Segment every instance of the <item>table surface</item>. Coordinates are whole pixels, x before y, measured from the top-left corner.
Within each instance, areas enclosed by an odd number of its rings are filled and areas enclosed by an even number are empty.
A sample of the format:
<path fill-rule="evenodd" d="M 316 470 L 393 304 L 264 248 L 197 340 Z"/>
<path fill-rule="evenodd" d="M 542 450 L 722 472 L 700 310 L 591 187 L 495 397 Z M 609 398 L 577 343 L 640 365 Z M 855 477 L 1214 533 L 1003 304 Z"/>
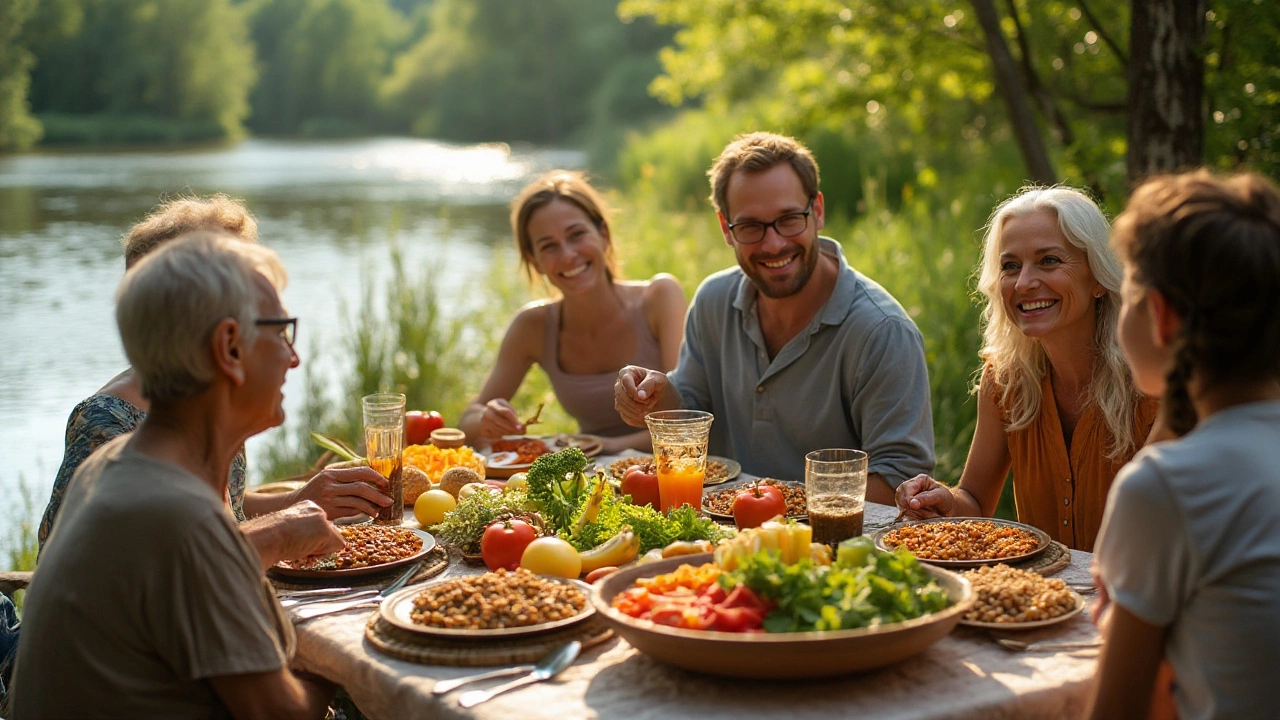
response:
<path fill-rule="evenodd" d="M 479 683 L 441 697 L 430 694 L 435 682 L 482 672 L 485 668 L 464 668 L 415 664 L 381 654 L 363 638 L 369 611 L 360 610 L 313 619 L 296 626 L 298 645 L 295 666 L 343 685 L 361 711 L 371 718 L 586 718 L 603 717 L 654 718 L 736 718 L 741 716 L 819 718 L 868 714 L 877 718 L 1040 717 L 1078 717 L 1083 714 L 1098 655 L 1098 650 L 1032 653 L 1008 651 L 995 643 L 990 632 L 961 626 L 915 658 L 870 673 L 826 680 L 773 682 L 731 680 L 691 673 L 651 660 L 617 637 L 584 652 L 575 664 L 553 680 L 516 690 L 468 710 L 459 707 L 456 698 L 462 691 L 488 686 Z M 1053 627 L 1007 634 L 1023 640 L 1092 641 L 1099 637 L 1086 612 Z M 1092 554 L 1072 550 L 1070 566 L 1054 576 L 1072 583 L 1088 583 Z M 896 512 L 892 507 L 868 503 L 865 517 L 870 529 L 891 522 Z M 453 563 L 441 577 L 474 574 L 484 568 Z"/>

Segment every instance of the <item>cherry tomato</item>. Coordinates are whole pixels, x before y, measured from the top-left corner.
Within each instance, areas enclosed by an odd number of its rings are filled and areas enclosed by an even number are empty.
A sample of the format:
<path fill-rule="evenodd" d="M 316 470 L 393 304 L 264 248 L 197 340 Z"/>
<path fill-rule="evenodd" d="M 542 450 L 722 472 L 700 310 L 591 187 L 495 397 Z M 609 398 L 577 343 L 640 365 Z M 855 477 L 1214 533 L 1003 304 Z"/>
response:
<path fill-rule="evenodd" d="M 786 514 L 787 506 L 781 490 L 773 486 L 755 483 L 738 492 L 733 503 L 732 512 L 736 526 L 739 530 L 758 527 L 775 516 Z"/>
<path fill-rule="evenodd" d="M 512 571 L 520 567 L 521 558 L 525 550 L 537 537 L 537 532 L 532 526 L 521 520 L 497 521 L 487 527 L 481 538 L 481 554 L 488 570 L 495 570 L 502 567 Z"/>
<path fill-rule="evenodd" d="M 405 445 L 422 445 L 429 442 L 431 431 L 444 427 L 444 421 L 441 415 L 435 411 L 426 412 L 420 411 L 407 411 L 405 415 Z"/>
<path fill-rule="evenodd" d="M 622 494 L 631 496 L 633 505 L 649 505 L 655 508 L 660 507 L 658 479 L 656 473 L 648 473 L 640 466 L 631 466 L 626 472 L 621 482 L 620 490 Z"/>

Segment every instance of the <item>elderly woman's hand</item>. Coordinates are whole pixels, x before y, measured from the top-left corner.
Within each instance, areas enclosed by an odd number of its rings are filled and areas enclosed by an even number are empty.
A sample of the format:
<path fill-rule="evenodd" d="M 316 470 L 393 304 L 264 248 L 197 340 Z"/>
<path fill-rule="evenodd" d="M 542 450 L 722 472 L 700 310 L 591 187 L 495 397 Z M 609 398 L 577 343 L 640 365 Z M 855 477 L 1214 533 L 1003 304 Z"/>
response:
<path fill-rule="evenodd" d="M 293 498 L 294 503 L 309 500 L 323 509 L 330 520 L 362 513 L 372 516 L 378 515 L 379 509 L 392 504 L 392 499 L 385 494 L 389 489 L 389 483 L 381 474 L 369 467 L 329 468 L 318 473 L 303 487 L 296 491 Z"/>
<path fill-rule="evenodd" d="M 925 519 L 934 517 L 951 515 L 954 509 L 954 496 L 949 488 L 926 475 L 921 474 L 899 485 L 895 494 L 896 506 L 910 519 Z"/>
<path fill-rule="evenodd" d="M 326 517 L 325 511 L 312 501 L 302 501 L 284 509 L 248 520 L 239 526 L 248 541 L 258 551 L 264 570 L 281 561 L 290 561 L 336 552 L 346 545 L 340 532 Z"/>

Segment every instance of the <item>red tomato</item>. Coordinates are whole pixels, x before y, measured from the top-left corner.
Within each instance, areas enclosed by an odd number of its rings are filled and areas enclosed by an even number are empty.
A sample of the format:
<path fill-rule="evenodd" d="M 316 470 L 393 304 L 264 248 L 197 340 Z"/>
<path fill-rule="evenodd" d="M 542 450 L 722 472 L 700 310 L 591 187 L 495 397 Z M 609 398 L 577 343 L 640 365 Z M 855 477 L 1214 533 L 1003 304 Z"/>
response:
<path fill-rule="evenodd" d="M 422 445 L 429 442 L 431 431 L 444 427 L 444 421 L 441 415 L 435 411 L 426 412 L 418 411 L 407 411 L 405 415 L 405 445 Z"/>
<path fill-rule="evenodd" d="M 636 505 L 649 505 L 655 508 L 660 508 L 658 479 L 656 473 L 646 473 L 641 466 L 632 466 L 627 470 L 621 483 L 621 493 L 632 497 L 632 503 Z"/>
<path fill-rule="evenodd" d="M 521 520 L 497 521 L 487 527 L 481 539 L 481 549 L 483 560 L 489 570 L 495 570 L 500 567 L 515 571 L 520 565 L 522 555 L 527 546 L 537 538 L 537 532 L 532 526 Z"/>
<path fill-rule="evenodd" d="M 764 617 L 763 613 L 754 609 L 745 607 L 729 608 L 719 605 L 713 609 L 715 614 L 714 629 L 723 632 L 744 632 L 762 627 Z"/>
<path fill-rule="evenodd" d="M 786 514 L 787 506 L 781 490 L 774 486 L 754 484 L 738 492 L 733 503 L 732 512 L 736 526 L 739 530 L 758 527 L 775 516 Z"/>

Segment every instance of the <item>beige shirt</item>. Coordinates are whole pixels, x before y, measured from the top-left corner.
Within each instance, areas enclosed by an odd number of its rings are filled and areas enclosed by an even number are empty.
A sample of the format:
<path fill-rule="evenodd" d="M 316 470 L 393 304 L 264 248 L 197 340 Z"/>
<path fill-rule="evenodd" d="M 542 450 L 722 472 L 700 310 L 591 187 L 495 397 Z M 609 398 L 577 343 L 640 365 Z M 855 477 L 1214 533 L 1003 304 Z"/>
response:
<path fill-rule="evenodd" d="M 12 718 L 115 717 L 209 718 L 229 715 L 207 679 L 217 676 L 275 671 L 288 665 L 294 642 L 292 628 L 260 569 L 258 556 L 240 533 L 215 490 L 181 468 L 125 449 L 129 436 L 121 436 L 99 449 L 77 471 L 57 524 L 43 552 L 28 593 L 14 676 Z"/>

